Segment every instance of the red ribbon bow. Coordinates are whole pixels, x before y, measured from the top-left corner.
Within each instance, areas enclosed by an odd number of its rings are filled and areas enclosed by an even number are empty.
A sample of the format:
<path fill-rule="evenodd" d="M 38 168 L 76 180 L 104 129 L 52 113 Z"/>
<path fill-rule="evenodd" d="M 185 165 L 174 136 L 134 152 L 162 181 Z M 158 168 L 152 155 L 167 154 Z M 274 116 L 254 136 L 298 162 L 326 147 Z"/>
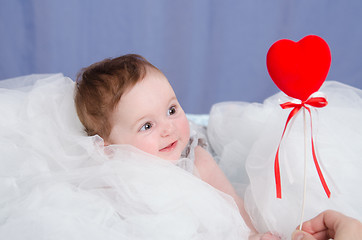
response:
<path fill-rule="evenodd" d="M 281 182 L 279 162 L 279 153 L 280 145 L 284 135 L 289 122 L 297 113 L 303 107 L 309 112 L 310 118 L 311 130 L 312 132 L 312 117 L 310 108 L 307 105 L 318 108 L 325 107 L 328 103 L 325 97 L 312 97 L 301 103 L 287 102 L 279 105 L 284 109 L 293 108 L 289 115 L 287 119 L 281 139 L 276 153 L 274 167 L 276 187 L 277 198 L 281 198 Z M 320 180 L 327 195 L 330 199 L 330 191 L 323 176 L 322 172 L 318 163 L 316 155 L 314 145 L 313 134 L 311 131 L 311 139 L 312 153 L 315 166 L 319 176 Z"/>

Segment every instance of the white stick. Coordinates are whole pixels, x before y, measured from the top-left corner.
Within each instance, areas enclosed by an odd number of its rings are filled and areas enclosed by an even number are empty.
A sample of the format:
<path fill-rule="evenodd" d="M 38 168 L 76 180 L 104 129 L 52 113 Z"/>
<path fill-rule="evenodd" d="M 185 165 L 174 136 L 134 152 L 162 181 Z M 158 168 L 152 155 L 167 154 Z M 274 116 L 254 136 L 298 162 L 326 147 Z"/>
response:
<path fill-rule="evenodd" d="M 307 177 L 307 129 L 306 114 L 306 110 L 307 109 L 303 108 L 304 130 L 304 182 L 303 195 L 302 208 L 300 224 L 299 229 L 300 230 L 302 229 L 302 225 L 303 223 L 305 206 L 306 196 Z"/>

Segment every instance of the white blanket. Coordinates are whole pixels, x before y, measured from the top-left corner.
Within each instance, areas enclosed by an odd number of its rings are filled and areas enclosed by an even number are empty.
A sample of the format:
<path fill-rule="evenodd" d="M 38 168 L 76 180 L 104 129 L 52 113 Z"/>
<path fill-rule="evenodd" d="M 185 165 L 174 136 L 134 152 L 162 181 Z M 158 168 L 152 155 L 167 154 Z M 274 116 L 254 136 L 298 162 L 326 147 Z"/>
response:
<path fill-rule="evenodd" d="M 326 81 L 320 91 L 327 95 L 328 105 L 323 108 L 313 109 L 312 114 L 312 122 L 317 159 L 320 165 L 328 186 L 331 191 L 331 199 L 327 197 L 319 178 L 312 158 L 309 113 L 306 114 L 307 125 L 307 154 L 305 215 L 302 219 L 302 206 L 304 181 L 304 132 L 303 109 L 298 113 L 288 125 L 288 129 L 282 141 L 279 154 L 281 178 L 282 199 L 277 199 L 274 170 L 274 164 L 276 153 L 288 115 L 292 109 L 282 109 L 279 104 L 290 100 L 284 94 L 279 93 L 267 99 L 263 103 L 225 102 L 214 105 L 210 113 L 208 128 L 208 136 L 212 146 L 220 160 L 219 164 L 229 178 L 237 186 L 248 186 L 245 195 L 245 205 L 257 229 L 262 232 L 271 231 L 279 234 L 285 239 L 289 239 L 292 232 L 303 220 L 307 220 L 315 216 L 322 211 L 328 209 L 334 209 L 353 217 L 357 218 L 362 221 L 362 105 L 362 91 L 358 89 L 333 81 Z"/>
<path fill-rule="evenodd" d="M 36 240 L 47 239 L 158 239 L 247 239 L 249 231 L 242 219 L 235 204 L 230 197 L 218 191 L 194 176 L 171 163 L 146 154 L 130 146 L 113 146 L 104 148 L 101 138 L 85 136 L 75 111 L 73 100 L 74 82 L 58 73 L 57 75 L 32 75 L 0 82 L 0 222 L 0 239 L 32 239 Z"/>

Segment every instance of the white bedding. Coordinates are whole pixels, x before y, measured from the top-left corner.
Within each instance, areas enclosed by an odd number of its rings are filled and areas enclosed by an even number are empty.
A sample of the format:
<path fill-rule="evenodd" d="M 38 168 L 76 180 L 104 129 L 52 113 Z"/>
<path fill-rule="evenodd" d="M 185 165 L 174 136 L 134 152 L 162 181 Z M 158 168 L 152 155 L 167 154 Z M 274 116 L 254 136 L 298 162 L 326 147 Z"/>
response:
<path fill-rule="evenodd" d="M 208 136 L 212 146 L 219 159 L 219 164 L 231 181 L 238 186 L 248 185 L 245 195 L 246 208 L 252 218 L 257 229 L 262 232 L 269 231 L 281 234 L 284 238 L 288 239 L 291 233 L 301 222 L 304 176 L 304 127 L 302 110 L 291 122 L 281 144 L 280 153 L 280 162 L 282 194 L 282 199 L 277 199 L 274 170 L 274 163 L 277 149 L 290 109 L 283 110 L 279 104 L 290 100 L 281 92 L 267 99 L 263 103 L 225 102 L 215 104 L 211 110 L 208 122 Z M 320 90 L 327 96 L 328 103 L 327 107 L 312 110 L 313 129 L 317 158 L 331 192 L 330 200 L 323 189 L 311 156 L 310 135 L 307 134 L 307 183 L 304 221 L 327 209 L 334 209 L 356 218 L 362 221 L 362 146 L 362 91 L 358 89 L 333 81 L 327 81 Z M 307 113 L 307 132 L 310 133 L 309 124 L 309 118 Z"/>
<path fill-rule="evenodd" d="M 196 177 L 170 163 L 141 152 L 130 146 L 116 146 L 104 148 L 100 138 L 85 136 L 73 106 L 73 92 L 74 82 L 60 74 L 52 75 L 31 75 L 0 82 L 0 180 L 0 239 L 209 239 L 247 239 L 248 230 L 231 198 L 213 188 Z M 200 130 L 207 134 L 211 151 L 228 177 L 245 198 L 247 209 L 256 227 L 262 232 L 272 231 L 287 239 L 300 221 L 302 190 L 303 148 L 300 143 L 303 139 L 303 129 L 300 115 L 296 118 L 283 142 L 281 154 L 282 187 L 283 199 L 276 199 L 273 166 L 276 149 L 289 111 L 281 109 L 278 105 L 284 95 L 278 94 L 266 100 L 263 104 L 236 102 L 216 103 L 209 115 L 188 114 L 188 118 L 200 126 Z M 327 82 L 321 90 L 328 95 L 329 105 L 319 110 L 313 120 L 319 159 L 332 192 L 331 200 L 326 198 L 312 163 L 308 168 L 308 187 L 305 220 L 325 209 L 332 208 L 362 220 L 362 192 L 360 188 L 362 181 L 360 172 L 362 168 L 362 94 L 360 90 L 334 82 Z"/>
<path fill-rule="evenodd" d="M 85 136 L 75 111 L 73 101 L 74 82 L 60 75 L 35 75 L 9 80 L 1 85 L 14 85 L 12 89 L 0 89 L 0 108 L 2 115 L 0 122 L 0 196 L 0 239 L 89 239 L 246 239 L 249 231 L 240 216 L 236 205 L 230 197 L 218 191 L 194 176 L 171 163 L 146 154 L 130 146 L 120 146 L 104 147 L 101 138 Z M 27 87 L 19 87 L 24 80 L 29 83 Z"/>

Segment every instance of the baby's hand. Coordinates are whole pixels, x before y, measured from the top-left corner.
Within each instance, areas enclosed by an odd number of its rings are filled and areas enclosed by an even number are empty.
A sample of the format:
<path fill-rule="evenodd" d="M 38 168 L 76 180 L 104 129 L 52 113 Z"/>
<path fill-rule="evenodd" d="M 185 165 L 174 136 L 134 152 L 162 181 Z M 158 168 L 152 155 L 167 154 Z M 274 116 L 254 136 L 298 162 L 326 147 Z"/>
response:
<path fill-rule="evenodd" d="M 280 237 L 269 232 L 267 233 L 258 233 L 252 234 L 249 236 L 249 240 L 281 240 L 281 238 Z"/>

